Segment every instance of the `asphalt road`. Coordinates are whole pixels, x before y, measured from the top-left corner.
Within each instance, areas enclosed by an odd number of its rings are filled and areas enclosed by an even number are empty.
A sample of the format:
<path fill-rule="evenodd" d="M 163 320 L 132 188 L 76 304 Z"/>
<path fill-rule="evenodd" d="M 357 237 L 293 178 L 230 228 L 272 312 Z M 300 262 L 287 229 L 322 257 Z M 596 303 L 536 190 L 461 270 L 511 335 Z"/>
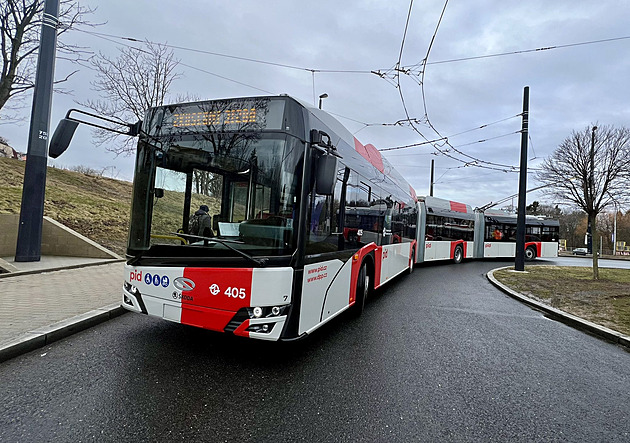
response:
<path fill-rule="evenodd" d="M 0 441 L 170 441 L 181 440 L 219 442 L 306 441 L 310 442 L 511 441 L 630 441 L 630 352 L 548 318 L 501 293 L 485 280 L 486 271 L 509 263 L 497 261 L 474 261 L 456 265 L 425 266 L 391 284 L 369 301 L 361 319 L 339 318 L 305 341 L 288 344 L 270 344 L 223 336 L 131 313 L 0 365 Z"/>

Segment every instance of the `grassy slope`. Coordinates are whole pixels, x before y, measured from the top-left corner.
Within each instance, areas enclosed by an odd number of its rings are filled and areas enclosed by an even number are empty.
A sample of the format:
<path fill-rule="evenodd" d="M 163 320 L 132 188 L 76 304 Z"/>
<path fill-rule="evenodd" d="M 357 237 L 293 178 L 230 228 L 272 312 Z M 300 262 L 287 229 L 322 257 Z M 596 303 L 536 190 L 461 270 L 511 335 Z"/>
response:
<path fill-rule="evenodd" d="M 119 254 L 124 254 L 128 230 L 132 183 L 101 177 L 97 177 L 69 171 L 48 168 L 44 210 L 44 214 L 60 222 L 83 235 Z M 20 209 L 25 162 L 6 158 L 0 158 L 0 213 L 19 213 Z"/>

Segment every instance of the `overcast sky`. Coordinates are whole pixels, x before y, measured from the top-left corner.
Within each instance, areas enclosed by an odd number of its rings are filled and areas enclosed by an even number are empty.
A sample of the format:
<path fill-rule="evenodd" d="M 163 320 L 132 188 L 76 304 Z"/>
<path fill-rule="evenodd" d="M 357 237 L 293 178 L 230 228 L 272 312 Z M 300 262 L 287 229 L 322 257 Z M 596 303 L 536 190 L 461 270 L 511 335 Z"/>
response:
<path fill-rule="evenodd" d="M 203 99 L 284 93 L 314 104 L 318 95 L 328 93 L 322 107 L 333 114 L 364 144 L 371 143 L 382 149 L 423 142 L 440 137 L 425 123 L 425 106 L 430 123 L 443 136 L 448 136 L 452 147 L 426 145 L 382 152 L 421 195 L 428 195 L 431 159 L 436 160 L 435 196 L 480 206 L 518 192 L 518 173 L 488 163 L 518 167 L 523 87 L 530 86 L 530 123 L 529 166 L 535 168 L 574 130 L 580 131 L 594 123 L 630 127 L 630 37 L 630 2 L 609 0 L 449 1 L 430 51 L 424 75 L 424 101 L 419 75 L 401 74 L 398 83 L 391 70 L 399 61 L 410 0 L 355 1 L 233 0 L 228 2 L 123 0 L 93 1 L 80 2 L 98 9 L 90 20 L 105 23 L 92 31 L 304 68 L 294 69 L 175 49 L 183 76 L 173 84 L 171 97 L 188 93 Z M 417 72 L 429 48 L 444 5 L 443 0 L 414 0 L 400 64 Z M 80 126 L 69 150 L 55 162 L 65 166 L 83 165 L 131 181 L 134 157 L 116 156 L 102 148 L 93 147 L 90 130 Z M 81 69 L 67 85 L 74 95 L 54 95 L 50 133 L 69 108 L 78 106 L 73 102 L 99 98 L 90 88 L 94 72 L 58 59 L 56 68 L 58 78 L 77 68 Z M 113 57 L 126 41 L 74 32 L 62 37 Z M 0 132 L 19 152 L 27 149 L 30 97 L 23 111 L 23 125 L 0 125 Z M 414 126 L 386 126 L 407 118 L 401 94 L 410 117 L 421 122 Z M 324 73 L 311 70 L 363 71 L 367 73 Z M 543 198 L 538 192 L 528 195 L 528 203 Z M 529 175 L 528 188 L 537 186 L 533 173 Z M 519 54 L 490 57 L 483 56 L 515 52 Z M 557 46 L 568 46 L 538 51 L 526 51 Z M 368 71 L 388 73 L 384 78 Z M 614 41 L 574 45 L 610 39 Z M 482 57 L 471 60 L 451 61 L 471 57 Z"/>

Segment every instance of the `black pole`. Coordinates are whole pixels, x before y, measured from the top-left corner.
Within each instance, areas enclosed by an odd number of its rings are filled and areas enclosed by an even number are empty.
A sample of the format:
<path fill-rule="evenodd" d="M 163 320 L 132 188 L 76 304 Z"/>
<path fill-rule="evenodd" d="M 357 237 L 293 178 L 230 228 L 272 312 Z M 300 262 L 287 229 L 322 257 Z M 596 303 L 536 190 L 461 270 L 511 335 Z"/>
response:
<path fill-rule="evenodd" d="M 429 195 L 432 196 L 433 196 L 434 175 L 434 161 L 432 158 L 431 162 L 430 181 L 430 191 Z"/>
<path fill-rule="evenodd" d="M 520 161 L 519 184 L 518 207 L 517 221 L 516 244 L 515 267 L 515 271 L 524 271 L 525 259 L 525 247 L 526 219 L 525 215 L 526 209 L 526 203 L 527 163 L 528 128 L 529 106 L 529 86 L 524 87 L 521 141 L 521 150 Z"/>
<path fill-rule="evenodd" d="M 595 207 L 594 206 L 594 187 L 595 155 L 594 151 L 595 139 L 595 131 L 597 130 L 597 126 L 593 126 L 592 129 L 591 139 L 590 156 L 589 154 L 590 161 L 590 165 L 588 189 L 588 197 L 590 201 L 591 208 Z M 593 246 L 595 238 L 596 233 L 593 231 L 592 226 L 591 218 L 589 215 L 588 220 L 587 233 L 588 237 L 587 244 L 587 251 L 589 254 L 593 254 Z"/>
<path fill-rule="evenodd" d="M 48 151 L 48 139 L 53 87 L 58 18 L 59 0 L 45 0 L 44 10 L 33 100 L 26 161 L 15 260 L 17 262 L 39 261 L 41 257 L 41 243 Z"/>

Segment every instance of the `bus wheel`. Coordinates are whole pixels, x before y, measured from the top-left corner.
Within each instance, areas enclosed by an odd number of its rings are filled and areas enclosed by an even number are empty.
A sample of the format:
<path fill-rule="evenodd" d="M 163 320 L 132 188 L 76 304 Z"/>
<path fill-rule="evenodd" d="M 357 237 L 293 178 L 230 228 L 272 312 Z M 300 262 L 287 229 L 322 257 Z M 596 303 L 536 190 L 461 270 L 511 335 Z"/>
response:
<path fill-rule="evenodd" d="M 456 264 L 460 264 L 463 260 L 463 249 L 460 244 L 457 246 L 456 246 L 454 251 L 453 262 Z"/>
<path fill-rule="evenodd" d="M 354 309 L 354 313 L 356 317 L 360 316 L 363 312 L 365 305 L 366 300 L 368 296 L 369 290 L 369 285 L 370 279 L 369 277 L 366 263 L 363 263 L 360 269 L 357 279 L 355 302 Z"/>
<path fill-rule="evenodd" d="M 529 261 L 533 261 L 536 257 L 537 256 L 535 248 L 531 246 L 530 246 L 526 248 L 525 253 L 525 260 Z"/>
<path fill-rule="evenodd" d="M 415 264 L 415 247 L 411 252 L 410 263 L 409 267 L 407 271 L 407 274 L 412 274 L 414 270 Z"/>

